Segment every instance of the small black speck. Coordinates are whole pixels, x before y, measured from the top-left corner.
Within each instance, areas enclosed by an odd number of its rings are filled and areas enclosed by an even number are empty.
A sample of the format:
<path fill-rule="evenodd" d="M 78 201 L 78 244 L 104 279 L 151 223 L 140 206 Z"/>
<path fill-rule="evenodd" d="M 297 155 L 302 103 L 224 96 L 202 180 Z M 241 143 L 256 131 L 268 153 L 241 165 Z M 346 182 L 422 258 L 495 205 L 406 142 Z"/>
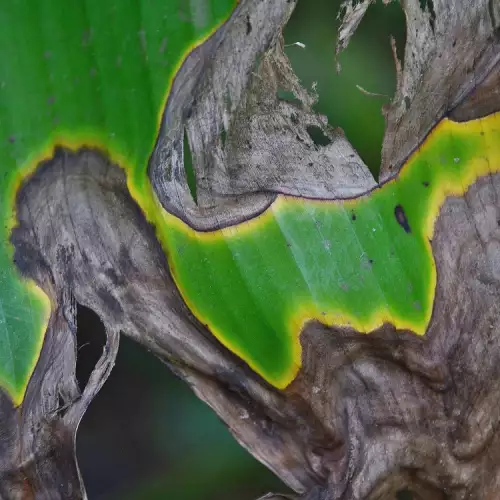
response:
<path fill-rule="evenodd" d="M 357 218 L 356 214 L 353 212 L 352 211 L 351 217 L 352 221 L 355 221 Z"/>
<path fill-rule="evenodd" d="M 312 161 L 311 163 L 310 161 L 308 164 L 309 167 L 312 167 L 313 165 Z"/>
<path fill-rule="evenodd" d="M 246 33 L 248 36 L 251 32 L 252 30 L 252 26 L 249 15 L 248 17 L 247 15 L 246 24 Z"/>
<path fill-rule="evenodd" d="M 429 187 L 430 184 L 429 181 L 423 181 L 423 183 L 422 183 L 424 187 Z"/>
<path fill-rule="evenodd" d="M 395 208 L 394 213 L 395 213 L 395 217 L 397 221 L 405 231 L 407 233 L 411 233 L 411 229 L 409 225 L 407 217 L 404 210 L 402 206 L 398 204 Z"/>
<path fill-rule="evenodd" d="M 371 266 L 374 262 L 374 260 L 373 259 L 369 259 L 368 261 Z"/>

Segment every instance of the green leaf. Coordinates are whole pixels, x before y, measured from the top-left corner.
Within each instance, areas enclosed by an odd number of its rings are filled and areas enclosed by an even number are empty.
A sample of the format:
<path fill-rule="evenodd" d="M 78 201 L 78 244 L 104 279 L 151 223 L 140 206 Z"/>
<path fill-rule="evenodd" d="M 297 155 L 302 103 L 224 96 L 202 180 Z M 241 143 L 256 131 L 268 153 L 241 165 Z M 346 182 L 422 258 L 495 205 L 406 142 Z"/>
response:
<path fill-rule="evenodd" d="M 239 225 L 212 232 L 197 232 L 173 216 L 165 215 L 163 239 L 177 285 L 190 309 L 226 346 L 241 357 L 257 372 L 275 386 L 283 388 L 293 380 L 301 364 L 300 332 L 307 321 L 316 320 L 326 325 L 345 327 L 368 333 L 388 323 L 421 335 L 425 333 L 432 314 L 437 276 L 431 245 L 435 222 L 445 198 L 463 194 L 479 177 L 500 171 L 500 112 L 486 118 L 462 123 L 443 120 L 404 165 L 398 176 L 363 196 L 348 200 L 314 200 L 282 195 L 262 214 Z"/>
<path fill-rule="evenodd" d="M 0 69 L 0 210 L 4 222 L 0 228 L 0 383 L 17 405 L 21 402 L 29 379 L 39 355 L 50 309 L 49 301 L 34 283 L 22 279 L 13 264 L 13 249 L 9 242 L 10 233 L 15 221 L 13 214 L 15 195 L 22 179 L 36 168 L 40 161 L 52 156 L 55 144 L 75 149 L 85 145 L 100 148 L 127 170 L 129 185 L 136 195 L 149 189 L 146 174 L 147 161 L 153 147 L 171 81 L 186 54 L 227 18 L 234 6 L 235 0 L 208 0 L 202 1 L 166 0 L 79 0 L 69 3 L 62 0 L 6 0 L 0 8 L 0 51 L 2 58 Z"/>

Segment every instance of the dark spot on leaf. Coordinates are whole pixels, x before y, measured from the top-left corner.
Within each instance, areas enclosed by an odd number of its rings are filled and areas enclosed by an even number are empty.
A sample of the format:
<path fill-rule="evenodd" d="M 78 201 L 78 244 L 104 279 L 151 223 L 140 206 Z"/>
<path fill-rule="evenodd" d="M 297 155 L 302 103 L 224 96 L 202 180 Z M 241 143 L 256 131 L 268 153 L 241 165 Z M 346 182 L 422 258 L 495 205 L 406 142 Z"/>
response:
<path fill-rule="evenodd" d="M 370 258 L 368 261 L 371 266 L 374 262 L 374 260 Z"/>
<path fill-rule="evenodd" d="M 352 211 L 351 217 L 352 221 L 355 221 L 357 218 L 356 214 L 353 212 Z"/>
<path fill-rule="evenodd" d="M 305 128 L 308 134 L 316 146 L 328 146 L 331 142 L 330 138 L 328 138 L 320 127 L 316 125 L 310 125 Z"/>
<path fill-rule="evenodd" d="M 249 15 L 248 17 L 247 15 L 246 24 L 246 33 L 248 36 L 251 32 L 252 30 L 252 26 Z"/>
<path fill-rule="evenodd" d="M 396 206 L 394 211 L 395 215 L 397 221 L 405 231 L 407 233 L 411 233 L 411 228 L 410 228 L 408 220 L 404 210 L 402 206 L 398 204 Z"/>
<path fill-rule="evenodd" d="M 434 8 L 434 4 L 433 0 L 420 0 L 420 5 L 421 9 L 429 14 L 429 20 L 432 30 L 434 31 L 435 22 L 436 18 L 436 13 Z"/>
<path fill-rule="evenodd" d="M 48 270 L 48 266 L 38 250 L 23 240 L 21 232 L 19 229 L 12 229 L 11 241 L 14 246 L 14 254 L 13 259 L 14 263 L 20 271 L 23 276 L 36 276 L 40 271 L 40 269 L 45 271 Z M 49 270 L 47 275 L 52 276 L 52 274 Z"/>
<path fill-rule="evenodd" d="M 423 183 L 422 183 L 424 187 L 429 187 L 430 184 L 429 181 L 423 181 Z"/>

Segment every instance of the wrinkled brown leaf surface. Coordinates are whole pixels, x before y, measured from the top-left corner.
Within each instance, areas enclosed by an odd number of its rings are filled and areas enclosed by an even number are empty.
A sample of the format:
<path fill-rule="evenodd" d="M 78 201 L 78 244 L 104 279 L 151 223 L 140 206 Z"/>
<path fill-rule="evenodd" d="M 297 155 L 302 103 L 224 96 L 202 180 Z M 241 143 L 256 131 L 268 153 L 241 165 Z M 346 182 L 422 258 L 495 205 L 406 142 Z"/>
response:
<path fill-rule="evenodd" d="M 77 499 L 85 497 L 74 455 L 75 432 L 82 415 L 111 370 L 118 346 L 119 331 L 129 335 L 163 359 L 227 424 L 240 443 L 307 500 L 393 499 L 400 489 L 409 488 L 422 499 L 495 499 L 500 497 L 499 373 L 500 369 L 500 234 L 499 175 L 480 179 L 463 198 L 447 200 L 438 219 L 432 246 L 438 268 L 435 310 L 425 339 L 394 331 L 388 324 L 368 337 L 353 331 L 309 323 L 302 333 L 303 367 L 296 380 L 283 392 L 272 388 L 217 342 L 189 312 L 176 289 L 156 237 L 127 190 L 123 172 L 96 150 L 60 151 L 22 187 L 17 202 L 20 225 L 13 235 L 18 265 L 50 294 L 55 305 L 40 360 L 21 408 L 13 408 L 8 398 L 0 393 L 0 499 Z M 187 58 L 174 83 L 150 166 L 150 178 L 163 206 L 201 229 L 220 227 L 251 216 L 270 204 L 278 192 L 314 197 L 343 198 L 354 196 L 375 186 L 375 181 L 348 141 L 311 110 L 314 99 L 302 89 L 282 51 L 281 30 L 295 5 L 291 0 L 242 0 L 230 20 Z M 421 10 L 419 0 L 402 0 L 409 28 L 404 60 L 394 101 L 384 111 L 388 123 L 383 148 L 382 180 L 395 175 L 406 157 L 445 114 L 464 120 L 500 109 L 499 76 L 498 0 L 433 0 L 434 13 Z M 75 381 L 75 301 L 97 311 L 107 327 L 108 344 L 82 395 Z M 346 4 L 339 46 L 344 48 L 371 1 Z M 193 203 L 182 166 L 184 129 L 188 133 L 198 185 L 198 205 Z M 311 147 L 307 125 L 319 126 L 332 142 L 320 150 Z M 303 104 L 299 107 L 277 99 L 277 88 L 292 91 Z M 253 28 L 250 36 L 245 32 L 248 20 Z"/>

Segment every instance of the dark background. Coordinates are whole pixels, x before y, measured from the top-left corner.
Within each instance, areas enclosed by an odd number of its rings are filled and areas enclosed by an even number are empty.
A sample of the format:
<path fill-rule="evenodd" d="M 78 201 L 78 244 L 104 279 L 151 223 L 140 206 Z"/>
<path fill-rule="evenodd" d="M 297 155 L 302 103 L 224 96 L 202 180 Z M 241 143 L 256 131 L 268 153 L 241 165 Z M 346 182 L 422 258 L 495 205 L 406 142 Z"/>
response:
<path fill-rule="evenodd" d="M 117 363 L 109 379 L 90 407 L 81 424 L 78 436 L 77 451 L 80 466 L 90 500 L 254 500 L 269 491 L 286 492 L 286 487 L 236 443 L 221 421 L 201 402 L 160 361 L 127 338 L 122 337 Z M 399 54 L 402 58 L 404 39 L 404 16 L 397 1 L 385 7 L 380 0 L 370 8 L 350 46 L 340 58 L 342 73 L 336 73 L 335 48 L 339 0 L 301 0 L 285 31 L 285 41 L 287 45 L 299 41 L 306 45 L 305 50 L 293 45 L 286 48 L 294 69 L 307 89 L 315 83 L 319 96 L 316 110 L 327 116 L 331 125 L 342 129 L 375 175 L 378 171 L 384 123 L 380 107 L 389 103 L 395 89 L 395 70 L 390 44 L 390 35 L 396 37 Z M 79 357 L 77 372 L 80 381 L 84 383 L 100 354 L 105 339 L 103 328 L 97 316 L 84 308 L 79 308 Z M 360 90 L 357 85 L 369 92 L 383 95 L 378 97 L 370 96 Z"/>

